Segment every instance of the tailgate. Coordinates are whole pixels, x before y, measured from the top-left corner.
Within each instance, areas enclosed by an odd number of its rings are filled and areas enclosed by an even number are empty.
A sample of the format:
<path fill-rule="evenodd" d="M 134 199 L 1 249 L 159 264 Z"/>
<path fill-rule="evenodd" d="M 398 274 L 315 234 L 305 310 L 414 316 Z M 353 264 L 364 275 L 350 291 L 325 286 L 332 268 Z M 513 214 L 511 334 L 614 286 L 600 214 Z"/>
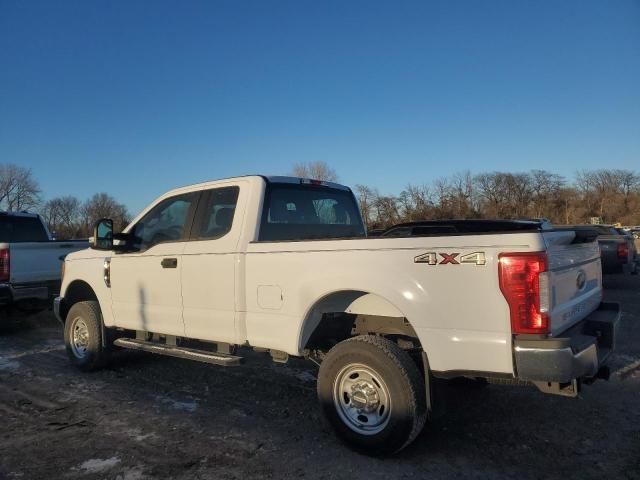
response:
<path fill-rule="evenodd" d="M 544 232 L 543 236 L 547 245 L 548 267 L 548 297 L 550 328 L 552 336 L 559 334 L 584 318 L 599 306 L 602 296 L 602 276 L 600 258 L 600 251 L 597 240 L 587 243 L 572 243 L 574 236 L 571 231 L 563 232 Z"/>

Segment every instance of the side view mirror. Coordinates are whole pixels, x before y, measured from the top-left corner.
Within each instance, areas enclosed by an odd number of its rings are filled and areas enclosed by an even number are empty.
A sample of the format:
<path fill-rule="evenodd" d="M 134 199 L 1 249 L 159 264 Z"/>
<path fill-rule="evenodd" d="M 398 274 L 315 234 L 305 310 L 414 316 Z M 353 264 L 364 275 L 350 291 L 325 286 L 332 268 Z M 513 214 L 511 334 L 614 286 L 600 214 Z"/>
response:
<path fill-rule="evenodd" d="M 93 236 L 90 240 L 90 248 L 98 250 L 113 250 L 113 221 L 110 219 L 104 218 L 97 221 L 94 227 Z"/>

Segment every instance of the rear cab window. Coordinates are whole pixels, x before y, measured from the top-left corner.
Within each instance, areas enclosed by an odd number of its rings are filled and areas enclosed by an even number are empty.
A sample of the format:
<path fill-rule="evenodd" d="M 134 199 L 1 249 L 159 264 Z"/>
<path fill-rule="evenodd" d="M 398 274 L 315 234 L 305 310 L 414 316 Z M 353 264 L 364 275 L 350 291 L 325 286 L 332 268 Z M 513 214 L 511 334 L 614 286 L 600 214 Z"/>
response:
<path fill-rule="evenodd" d="M 47 242 L 49 239 L 45 229 L 40 219 L 36 217 L 4 215 L 0 216 L 0 242 L 5 243 Z"/>
<path fill-rule="evenodd" d="M 351 238 L 361 238 L 366 236 L 364 227 L 354 195 L 348 188 L 342 189 L 321 185 L 307 184 L 269 183 L 267 187 L 259 237 L 259 241 L 285 241 Z"/>

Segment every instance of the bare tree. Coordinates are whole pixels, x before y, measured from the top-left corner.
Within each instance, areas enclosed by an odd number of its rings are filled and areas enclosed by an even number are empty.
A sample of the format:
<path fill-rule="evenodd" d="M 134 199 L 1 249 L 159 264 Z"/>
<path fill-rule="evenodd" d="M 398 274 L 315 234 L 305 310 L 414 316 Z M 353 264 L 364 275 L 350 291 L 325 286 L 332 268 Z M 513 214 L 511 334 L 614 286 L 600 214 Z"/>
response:
<path fill-rule="evenodd" d="M 458 218 L 473 218 L 478 216 L 475 207 L 475 192 L 473 178 L 470 171 L 455 173 L 450 181 L 451 194 L 455 209 L 454 215 Z"/>
<path fill-rule="evenodd" d="M 429 186 L 425 184 L 417 185 L 409 184 L 400 195 L 398 200 L 401 208 L 401 214 L 403 221 L 417 221 L 432 218 L 434 206 L 431 197 L 431 190 Z"/>
<path fill-rule="evenodd" d="M 81 204 L 80 200 L 72 196 L 54 198 L 46 202 L 42 209 L 41 214 L 47 224 L 50 231 L 55 234 L 57 239 L 70 239 L 79 236 L 82 225 L 81 212 Z"/>
<path fill-rule="evenodd" d="M 338 176 L 335 170 L 330 167 L 326 162 L 320 161 L 315 161 L 317 162 L 299 163 L 295 164 L 292 170 L 292 175 L 298 177 L 309 178 L 324 181 L 336 182 L 338 180 Z"/>
<path fill-rule="evenodd" d="M 506 189 L 504 183 L 504 175 L 498 172 L 480 174 L 475 177 L 476 187 L 481 198 L 483 212 L 485 216 L 496 218 L 502 217 L 506 196 Z"/>
<path fill-rule="evenodd" d="M 379 226 L 386 228 L 394 224 L 399 223 L 401 219 L 398 206 L 398 199 L 393 196 L 377 196 L 374 203 L 374 207 L 376 211 L 376 219 Z"/>
<path fill-rule="evenodd" d="M 618 177 L 620 186 L 625 199 L 628 199 L 633 193 L 637 193 L 640 189 L 640 175 L 635 172 L 627 170 L 617 170 Z"/>
<path fill-rule="evenodd" d="M 114 222 L 114 229 L 117 231 L 121 230 L 127 225 L 130 220 L 128 211 L 124 205 L 119 203 L 111 196 L 106 193 L 102 192 L 95 194 L 88 200 L 84 204 L 81 209 L 82 213 L 84 228 L 88 236 L 95 222 L 101 218 L 111 218 Z"/>
<path fill-rule="evenodd" d="M 435 215 L 436 218 L 450 218 L 455 217 L 452 206 L 452 195 L 451 186 L 448 178 L 444 177 L 435 180 L 433 184 L 435 204 L 436 204 Z"/>
<path fill-rule="evenodd" d="M 502 181 L 505 191 L 506 209 L 503 209 L 502 215 L 514 218 L 521 218 L 527 216 L 531 207 L 532 197 L 532 192 L 530 175 L 526 173 L 502 173 Z"/>
<path fill-rule="evenodd" d="M 10 211 L 20 211 L 35 208 L 39 203 L 40 187 L 33 177 L 31 170 L 12 164 L 0 165 L 0 206 Z"/>
<path fill-rule="evenodd" d="M 580 215 L 581 204 L 579 192 L 574 187 L 563 187 L 558 191 L 556 204 L 557 208 L 549 210 L 545 213 L 545 217 L 549 218 L 553 223 L 562 223 L 566 224 L 577 223 L 581 221 L 586 221 L 585 215 Z"/>
<path fill-rule="evenodd" d="M 373 216 L 375 200 L 379 194 L 373 189 L 359 184 L 355 186 L 356 194 L 362 217 L 366 228 L 370 229 L 374 228 L 374 222 L 375 220 Z"/>
<path fill-rule="evenodd" d="M 630 221 L 637 216 L 632 208 L 640 190 L 640 177 L 634 172 L 626 170 L 610 169 L 602 169 L 593 171 L 579 171 L 576 176 L 576 185 L 580 191 L 587 215 L 600 217 L 604 222 L 613 222 L 623 220 Z"/>
<path fill-rule="evenodd" d="M 544 170 L 531 170 L 530 177 L 532 197 L 533 216 L 538 218 L 542 217 L 549 218 L 553 216 L 551 211 L 553 207 L 561 198 L 565 201 L 569 197 L 561 195 L 561 190 L 565 183 L 565 179 L 561 176 Z"/>
<path fill-rule="evenodd" d="M 593 199 L 593 193 L 594 187 L 591 172 L 585 170 L 581 170 L 576 173 L 575 186 L 584 203 L 585 208 L 592 213 L 595 213 L 592 211 Z"/>

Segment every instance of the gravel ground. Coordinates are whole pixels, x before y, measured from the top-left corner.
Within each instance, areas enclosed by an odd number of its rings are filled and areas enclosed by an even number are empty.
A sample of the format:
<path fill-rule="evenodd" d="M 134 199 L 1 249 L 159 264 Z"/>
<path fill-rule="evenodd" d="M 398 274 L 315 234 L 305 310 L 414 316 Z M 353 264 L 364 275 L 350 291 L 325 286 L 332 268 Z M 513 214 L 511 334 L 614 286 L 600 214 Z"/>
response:
<path fill-rule="evenodd" d="M 448 401 L 445 416 L 428 425 L 415 443 L 395 457 L 377 460 L 356 453 L 339 443 L 321 418 L 315 395 L 315 369 L 312 364 L 295 360 L 286 365 L 275 365 L 265 355 L 250 353 L 246 367 L 228 369 L 142 353 L 122 352 L 108 369 L 88 374 L 79 372 L 68 364 L 62 342 L 62 329 L 48 313 L 21 323 L 4 325 L 0 331 L 0 479 L 164 479 L 219 478 L 229 479 L 296 478 L 322 479 L 471 478 L 571 478 L 582 479 L 609 478 L 640 479 L 640 277 L 607 279 L 606 299 L 621 302 L 623 311 L 621 339 L 610 363 L 613 373 L 610 382 L 600 381 L 584 389 L 578 400 L 542 395 L 535 388 L 491 385 L 481 388 L 450 384 L 441 386 Z"/>

